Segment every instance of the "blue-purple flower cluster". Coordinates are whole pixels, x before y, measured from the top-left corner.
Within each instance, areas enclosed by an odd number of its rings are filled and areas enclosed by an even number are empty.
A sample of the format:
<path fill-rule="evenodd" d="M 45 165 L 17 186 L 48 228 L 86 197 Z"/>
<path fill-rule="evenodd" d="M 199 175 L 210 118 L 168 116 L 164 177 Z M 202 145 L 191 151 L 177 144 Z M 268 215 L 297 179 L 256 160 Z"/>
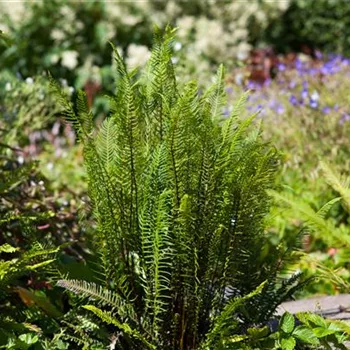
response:
<path fill-rule="evenodd" d="M 325 115 L 338 116 L 341 123 L 350 121 L 350 106 L 344 104 L 334 103 L 337 99 L 337 84 L 336 80 L 344 78 L 350 79 L 350 59 L 337 55 L 332 55 L 325 57 L 318 51 L 315 60 L 305 56 L 298 56 L 293 62 L 279 63 L 277 66 L 277 73 L 275 79 L 268 79 L 263 84 L 252 81 L 248 81 L 243 88 L 252 91 L 247 106 L 249 112 L 253 112 L 260 111 L 261 115 L 268 113 L 284 114 L 287 108 L 306 108 L 317 111 Z M 335 98 L 326 97 L 329 91 Z"/>

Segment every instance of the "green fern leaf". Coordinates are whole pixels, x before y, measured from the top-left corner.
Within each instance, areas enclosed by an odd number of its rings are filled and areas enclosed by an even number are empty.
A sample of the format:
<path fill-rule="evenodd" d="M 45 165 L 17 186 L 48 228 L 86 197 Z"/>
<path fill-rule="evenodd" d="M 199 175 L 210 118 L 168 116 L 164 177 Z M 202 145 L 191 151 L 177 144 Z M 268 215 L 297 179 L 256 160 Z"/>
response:
<path fill-rule="evenodd" d="M 108 324 L 110 324 L 114 325 L 129 336 L 133 337 L 142 342 L 142 344 L 146 346 L 147 348 L 156 350 L 156 347 L 149 342 L 141 333 L 136 330 L 131 328 L 127 323 L 122 323 L 120 322 L 109 313 L 101 310 L 98 308 L 92 305 L 84 305 L 83 307 L 88 310 L 92 312 L 97 316 L 103 321 Z"/>

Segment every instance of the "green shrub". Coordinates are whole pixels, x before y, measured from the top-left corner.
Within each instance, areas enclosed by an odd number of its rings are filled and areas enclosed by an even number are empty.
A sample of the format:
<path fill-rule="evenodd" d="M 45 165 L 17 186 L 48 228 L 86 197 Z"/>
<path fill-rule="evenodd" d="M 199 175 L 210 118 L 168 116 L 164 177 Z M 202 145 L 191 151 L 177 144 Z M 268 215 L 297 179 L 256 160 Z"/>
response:
<path fill-rule="evenodd" d="M 239 118 L 245 97 L 238 101 L 230 117 L 223 121 L 223 109 L 225 105 L 224 70 L 220 66 L 216 83 L 201 95 L 195 82 L 189 82 L 180 90 L 171 60 L 172 54 L 173 30 L 167 29 L 166 34 L 156 31 L 153 52 L 144 74 L 138 75 L 135 71 L 129 72 L 119 54 L 115 51 L 118 74 L 116 94 L 110 100 L 113 112 L 97 129 L 93 127 L 93 117 L 86 104 L 85 94 L 79 91 L 76 109 L 53 81 L 53 88 L 64 108 L 68 119 L 72 121 L 83 147 L 91 200 L 97 227 L 94 237 L 94 249 L 99 258 L 102 284 L 89 283 L 82 280 L 61 280 L 59 285 L 96 302 L 83 307 L 96 315 L 118 333 L 115 341 L 121 348 L 194 349 L 221 348 L 236 334 L 243 334 L 248 326 L 267 321 L 273 314 L 278 304 L 289 297 L 298 287 L 298 274 L 288 279 L 280 279 L 279 274 L 289 253 L 269 247 L 265 229 L 265 216 L 269 209 L 269 199 L 265 191 L 274 187 L 274 178 L 278 161 L 277 152 L 261 140 L 259 129 L 250 126 L 254 116 L 244 120 Z"/>
<path fill-rule="evenodd" d="M 346 55 L 350 55 L 349 42 L 350 32 L 349 33 L 350 24 L 350 3 L 346 0 L 292 0 L 288 8 L 282 15 L 271 22 L 265 33 L 267 42 L 276 47 L 279 52 L 300 51 L 305 46 L 331 53 L 340 53 Z"/>

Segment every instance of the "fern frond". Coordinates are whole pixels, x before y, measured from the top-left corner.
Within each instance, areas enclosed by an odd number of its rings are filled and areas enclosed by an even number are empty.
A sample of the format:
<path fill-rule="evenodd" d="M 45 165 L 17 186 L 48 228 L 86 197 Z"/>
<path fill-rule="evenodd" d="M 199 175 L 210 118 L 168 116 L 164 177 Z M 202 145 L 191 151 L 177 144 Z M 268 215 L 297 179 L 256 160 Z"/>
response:
<path fill-rule="evenodd" d="M 216 83 L 205 93 L 204 98 L 207 102 L 210 110 L 211 117 L 215 120 L 219 119 L 222 115 L 223 108 L 226 104 L 227 100 L 227 96 L 225 92 L 225 80 L 224 82 L 225 74 L 225 70 L 223 65 L 220 65 L 217 72 Z"/>
<path fill-rule="evenodd" d="M 173 250 L 172 241 L 169 230 L 170 220 L 169 206 L 171 198 L 171 191 L 165 191 L 158 196 L 157 203 L 157 207 L 151 208 L 152 207 L 145 208 L 145 214 L 143 215 L 142 230 L 142 243 L 143 269 L 146 273 L 144 279 L 146 295 L 146 301 L 149 311 L 152 315 L 152 328 L 158 338 L 158 331 L 161 321 L 161 316 L 167 309 L 167 300 L 170 297 L 169 292 L 172 266 L 171 261 L 173 257 Z M 148 210 L 153 210 L 149 214 Z"/>
<path fill-rule="evenodd" d="M 79 121 L 82 129 L 86 135 L 90 135 L 93 129 L 93 115 L 91 111 L 88 106 L 86 93 L 82 90 L 78 90 L 77 93 L 76 107 L 77 111 L 77 118 Z"/>
<path fill-rule="evenodd" d="M 68 96 L 64 92 L 60 85 L 56 82 L 50 74 L 49 75 L 50 87 L 51 91 L 54 95 L 58 103 L 61 107 L 64 115 L 67 121 L 71 123 L 76 131 L 78 139 L 82 139 L 86 133 L 84 122 L 80 118 L 75 112 L 73 104 L 70 100 Z M 80 101 L 79 105 L 83 110 L 80 115 L 85 115 L 84 110 L 85 112 L 85 107 L 82 101 L 82 94 L 80 94 Z"/>
<path fill-rule="evenodd" d="M 350 180 L 348 179 L 347 179 L 343 181 L 337 176 L 332 168 L 324 162 L 322 161 L 321 160 L 320 165 L 323 173 L 328 183 L 334 190 L 340 194 L 349 213 L 350 213 L 350 190 L 349 188 L 350 184 Z"/>
<path fill-rule="evenodd" d="M 136 330 L 131 328 L 127 323 L 123 323 L 119 322 L 116 318 L 113 317 L 111 313 L 104 311 L 92 305 L 84 305 L 83 307 L 87 310 L 91 311 L 92 312 L 97 316 L 104 322 L 108 324 L 115 325 L 115 326 L 126 334 L 138 340 L 144 345 L 148 348 L 156 350 L 156 347 L 147 340 L 141 333 Z"/>
<path fill-rule="evenodd" d="M 1 245 L 0 248 L 0 252 L 3 253 L 13 253 L 19 250 L 19 248 L 17 247 L 13 247 L 10 245 L 6 243 L 6 244 Z"/>
<path fill-rule="evenodd" d="M 266 281 L 261 284 L 252 292 L 242 297 L 236 298 L 227 303 L 227 304 L 222 311 L 213 322 L 212 328 L 207 334 L 205 343 L 203 345 L 202 349 L 209 349 L 219 345 L 222 341 L 227 339 L 239 322 L 235 314 L 236 310 L 248 300 L 253 298 L 262 292 L 268 282 Z"/>
<path fill-rule="evenodd" d="M 350 239 L 347 234 L 344 234 L 340 229 L 336 227 L 332 221 L 323 219 L 324 211 L 323 209 L 319 214 L 306 203 L 302 200 L 296 198 L 290 194 L 286 193 L 281 194 L 277 192 L 273 191 L 268 191 L 269 194 L 277 200 L 286 204 L 291 208 L 294 212 L 299 214 L 303 220 L 305 220 L 307 226 L 312 230 L 314 234 L 317 238 L 321 239 L 331 246 L 335 244 L 342 246 L 348 246 L 350 243 Z"/>
<path fill-rule="evenodd" d="M 121 298 L 118 294 L 104 288 L 94 283 L 90 283 L 82 280 L 58 280 L 57 285 L 68 290 L 81 297 L 88 298 L 96 302 L 101 305 L 110 306 L 118 313 L 118 315 L 124 319 L 129 318 L 135 320 L 136 314 L 133 308 L 131 303 Z"/>
<path fill-rule="evenodd" d="M 103 121 L 96 139 L 96 149 L 102 161 L 107 172 L 110 173 L 112 167 L 115 163 L 115 158 L 117 149 L 116 142 L 118 135 L 118 131 L 115 123 L 112 118 L 108 118 Z"/>

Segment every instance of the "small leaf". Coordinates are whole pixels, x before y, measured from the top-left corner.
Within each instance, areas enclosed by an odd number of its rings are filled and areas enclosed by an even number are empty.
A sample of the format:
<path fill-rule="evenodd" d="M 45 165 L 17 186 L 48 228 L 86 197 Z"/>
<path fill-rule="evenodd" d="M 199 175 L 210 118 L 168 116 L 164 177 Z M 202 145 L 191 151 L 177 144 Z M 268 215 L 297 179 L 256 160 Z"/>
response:
<path fill-rule="evenodd" d="M 19 248 L 12 247 L 12 246 L 6 243 L 6 244 L 1 245 L 0 248 L 0 252 L 9 253 L 13 253 L 19 250 Z"/>
<path fill-rule="evenodd" d="M 332 329 L 328 329 L 320 327 L 318 327 L 313 329 L 314 334 L 319 338 L 325 337 L 332 334 L 334 334 L 338 331 Z"/>
<path fill-rule="evenodd" d="M 282 330 L 284 332 L 288 334 L 292 333 L 293 329 L 294 329 L 295 323 L 294 316 L 288 312 L 285 312 L 282 317 L 280 323 L 280 327 Z"/>
<path fill-rule="evenodd" d="M 289 338 L 282 338 L 281 341 L 281 346 L 282 350 L 293 350 L 295 348 L 296 344 L 296 340 L 292 337 L 287 337 Z"/>
<path fill-rule="evenodd" d="M 311 329 L 304 326 L 297 326 L 293 332 L 292 335 L 303 342 L 315 345 L 319 344 L 319 341 L 316 336 Z"/>
<path fill-rule="evenodd" d="M 31 345 L 37 343 L 39 339 L 37 335 L 34 335 L 30 333 L 26 333 L 28 334 L 23 334 L 19 336 L 19 339 L 27 345 Z"/>
<path fill-rule="evenodd" d="M 253 339 L 257 339 L 265 337 L 269 335 L 270 331 L 268 327 L 266 326 L 262 328 L 249 328 L 247 331 L 247 332 Z"/>
<path fill-rule="evenodd" d="M 229 342 L 234 343 L 238 343 L 242 341 L 247 339 L 249 337 L 245 335 L 236 335 L 234 336 L 230 338 L 229 337 Z"/>
<path fill-rule="evenodd" d="M 311 312 L 301 312 L 296 315 L 299 320 L 303 323 L 307 324 L 308 326 L 310 323 L 310 322 L 316 326 L 322 327 L 323 328 L 327 328 L 327 324 L 326 320 L 322 317 Z"/>

